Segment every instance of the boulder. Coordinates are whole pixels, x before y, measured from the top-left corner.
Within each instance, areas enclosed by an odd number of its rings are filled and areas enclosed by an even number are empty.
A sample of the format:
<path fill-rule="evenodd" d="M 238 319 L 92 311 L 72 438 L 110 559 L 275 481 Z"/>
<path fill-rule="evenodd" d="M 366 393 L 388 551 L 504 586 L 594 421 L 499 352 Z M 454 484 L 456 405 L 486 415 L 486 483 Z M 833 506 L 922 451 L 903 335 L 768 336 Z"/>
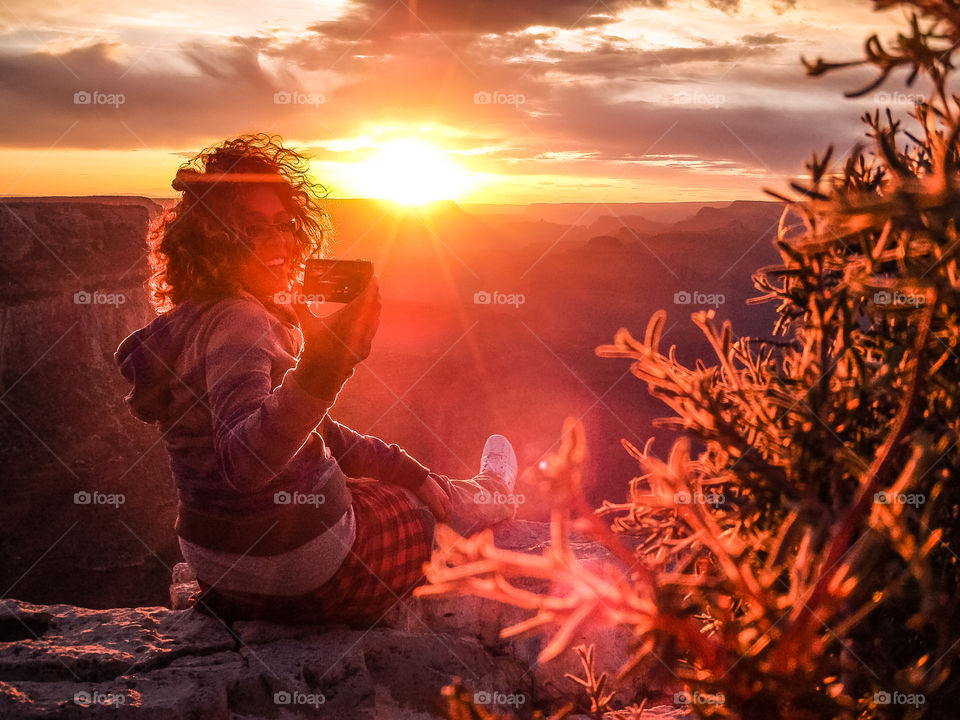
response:
<path fill-rule="evenodd" d="M 236 623 L 230 627 L 191 610 L 175 611 L 164 608 L 92 610 L 63 605 L 43 606 L 7 599 L 0 606 L 0 628 L 15 641 L 0 644 L 0 718 L 118 718 L 209 719 L 283 717 L 319 717 L 358 718 L 439 718 L 440 689 L 456 674 L 466 675 L 481 688 L 512 688 L 521 679 L 523 668 L 517 663 L 490 656 L 477 640 L 408 633 L 386 628 L 359 631 L 340 626 L 278 626 L 267 623 Z"/>
<path fill-rule="evenodd" d="M 0 202 L 0 390 L 4 399 L 0 423 L 0 464 L 4 468 L 7 499 L 0 507 L 0 576 L 9 595 L 44 604 L 65 602 L 99 608 L 162 604 L 171 566 L 180 553 L 172 529 L 176 511 L 176 498 L 167 457 L 156 429 L 132 418 L 122 399 L 129 389 L 111 357 L 123 337 L 153 319 L 143 284 L 148 274 L 145 239 L 148 220 L 160 207 L 146 198 L 33 199 L 15 198 Z"/>

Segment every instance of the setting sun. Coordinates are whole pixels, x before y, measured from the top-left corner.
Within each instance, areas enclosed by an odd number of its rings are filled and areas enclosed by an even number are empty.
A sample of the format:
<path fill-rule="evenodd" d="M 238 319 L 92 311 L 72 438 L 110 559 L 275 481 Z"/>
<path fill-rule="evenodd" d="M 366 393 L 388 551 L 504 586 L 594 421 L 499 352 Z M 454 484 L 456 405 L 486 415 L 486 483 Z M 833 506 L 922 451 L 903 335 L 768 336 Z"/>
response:
<path fill-rule="evenodd" d="M 417 205 L 439 200 L 458 199 L 473 186 L 469 171 L 447 157 L 445 152 L 431 143 L 415 139 L 399 139 L 382 144 L 372 157 L 348 169 L 350 184 L 364 197 L 387 199 L 405 205 Z"/>

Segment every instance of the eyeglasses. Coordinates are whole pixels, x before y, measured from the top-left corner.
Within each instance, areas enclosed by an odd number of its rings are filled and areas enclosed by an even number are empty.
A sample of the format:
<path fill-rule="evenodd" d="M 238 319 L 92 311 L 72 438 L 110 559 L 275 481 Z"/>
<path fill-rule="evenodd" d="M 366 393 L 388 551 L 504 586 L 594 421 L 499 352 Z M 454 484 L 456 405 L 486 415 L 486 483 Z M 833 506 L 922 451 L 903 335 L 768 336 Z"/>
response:
<path fill-rule="evenodd" d="M 302 224 L 299 218 L 291 216 L 276 222 L 256 221 L 251 222 L 245 225 L 240 229 L 240 233 L 247 239 L 254 242 L 267 240 L 275 230 L 292 234 L 297 232 L 301 229 Z"/>

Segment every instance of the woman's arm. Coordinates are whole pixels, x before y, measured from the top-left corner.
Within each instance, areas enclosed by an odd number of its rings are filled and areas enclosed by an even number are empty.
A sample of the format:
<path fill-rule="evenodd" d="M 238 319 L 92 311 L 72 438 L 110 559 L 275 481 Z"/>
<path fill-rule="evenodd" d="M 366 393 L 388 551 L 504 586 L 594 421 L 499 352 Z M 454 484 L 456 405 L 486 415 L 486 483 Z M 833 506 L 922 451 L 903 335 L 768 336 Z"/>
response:
<path fill-rule="evenodd" d="M 325 415 L 322 420 L 318 429 L 327 446 L 345 474 L 352 477 L 370 477 L 415 491 L 431 471 L 394 443 L 389 444 L 375 436 L 362 434 L 332 419 L 329 415 Z"/>
<path fill-rule="evenodd" d="M 205 350 L 205 369 L 210 411 L 213 416 L 215 450 L 219 467 L 227 482 L 238 492 L 251 493 L 265 488 L 298 452 L 320 420 L 333 405 L 342 386 L 353 370 L 346 372 L 303 362 L 287 371 L 280 385 L 271 390 L 271 358 L 287 349 L 276 346 L 270 319 L 266 312 L 250 303 L 242 301 L 228 304 L 214 319 Z"/>
<path fill-rule="evenodd" d="M 430 471 L 396 444 L 388 444 L 374 436 L 361 434 L 325 415 L 318 429 L 332 454 L 346 475 L 353 477 L 370 477 L 411 490 L 429 507 L 438 520 L 443 520 L 449 511 L 454 492 L 449 479 L 444 475 Z"/>

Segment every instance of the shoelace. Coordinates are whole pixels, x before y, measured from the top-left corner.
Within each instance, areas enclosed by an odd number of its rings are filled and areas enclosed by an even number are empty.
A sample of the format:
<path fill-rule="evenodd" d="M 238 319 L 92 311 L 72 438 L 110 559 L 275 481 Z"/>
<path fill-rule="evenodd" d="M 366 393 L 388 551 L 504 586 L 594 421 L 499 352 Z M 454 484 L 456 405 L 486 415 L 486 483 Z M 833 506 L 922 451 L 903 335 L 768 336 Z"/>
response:
<path fill-rule="evenodd" d="M 504 453 L 491 453 L 483 458 L 483 462 L 481 464 L 481 472 L 492 469 L 489 465 L 499 463 L 505 465 L 506 457 Z M 506 468 L 502 466 L 501 470 L 506 470 Z"/>

